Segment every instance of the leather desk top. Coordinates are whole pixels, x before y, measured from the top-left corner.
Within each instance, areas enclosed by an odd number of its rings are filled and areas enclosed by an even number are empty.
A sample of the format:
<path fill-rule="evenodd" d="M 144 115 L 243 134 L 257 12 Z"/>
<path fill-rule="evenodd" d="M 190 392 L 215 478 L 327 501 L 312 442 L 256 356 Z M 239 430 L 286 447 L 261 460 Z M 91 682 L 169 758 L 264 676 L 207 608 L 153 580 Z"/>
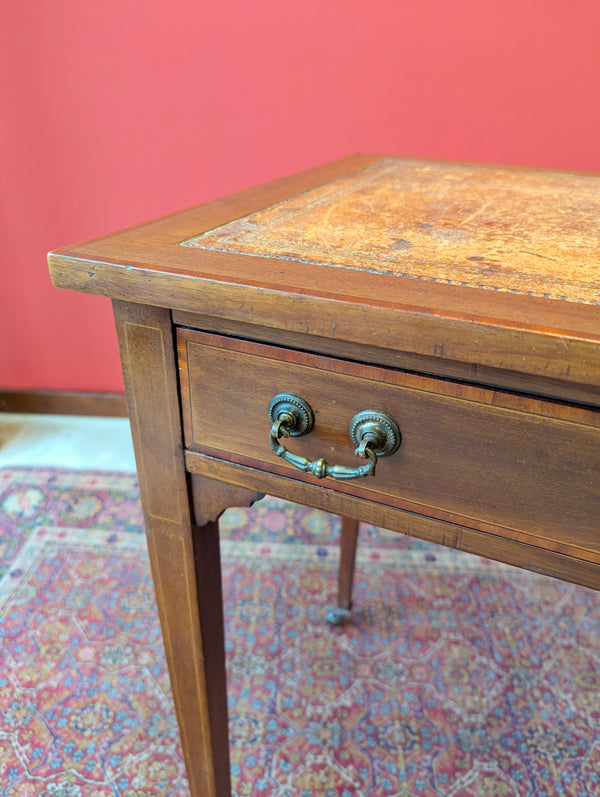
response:
<path fill-rule="evenodd" d="M 503 385 L 482 375 L 485 368 L 574 386 L 574 392 L 548 389 L 547 394 L 600 404 L 600 177 L 527 169 L 409 161 L 368 155 L 359 155 L 50 254 L 50 271 L 56 286 L 289 333 L 391 353 L 402 351 L 429 361 L 413 366 L 431 373 L 462 376 L 466 364 L 472 370 L 466 377 Z M 366 361 L 394 363 L 393 357 L 365 354 Z"/>
<path fill-rule="evenodd" d="M 187 240 L 182 245 L 217 251 L 276 258 L 290 262 L 354 269 L 442 283 L 600 305 L 600 186 L 597 178 L 581 175 L 514 170 L 490 167 L 414 162 L 388 158 L 364 169 Z"/>

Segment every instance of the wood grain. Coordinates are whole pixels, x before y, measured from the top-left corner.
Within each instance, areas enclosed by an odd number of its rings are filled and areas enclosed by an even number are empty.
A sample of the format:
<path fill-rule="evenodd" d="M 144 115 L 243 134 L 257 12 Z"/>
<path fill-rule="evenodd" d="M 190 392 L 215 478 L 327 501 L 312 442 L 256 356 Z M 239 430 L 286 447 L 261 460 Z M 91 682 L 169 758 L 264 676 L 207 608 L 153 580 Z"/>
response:
<path fill-rule="evenodd" d="M 338 576 L 338 607 L 348 612 L 352 607 L 353 584 L 359 533 L 359 524 L 357 520 L 346 516 L 342 518 L 340 542 L 340 556 Z"/>
<path fill-rule="evenodd" d="M 192 473 L 190 479 L 190 486 L 195 523 L 200 526 L 218 519 L 226 509 L 234 506 L 239 507 L 250 507 L 257 501 L 264 497 L 263 493 L 214 481 Z"/>
<path fill-rule="evenodd" d="M 170 314 L 163 309 L 114 301 L 114 310 L 132 429 L 153 579 L 190 788 L 194 797 L 222 797 L 229 794 L 229 770 L 224 668 L 220 666 L 224 654 L 211 623 L 220 624 L 221 598 L 219 577 L 213 572 L 218 556 L 218 535 L 213 525 L 199 531 L 193 528 L 184 462 Z M 215 616 L 212 621 L 207 605 Z M 215 656 L 219 664 L 211 663 Z"/>
<path fill-rule="evenodd" d="M 314 483 L 316 477 L 298 472 L 270 450 L 268 404 L 275 394 L 288 391 L 303 396 L 315 410 L 315 427 L 309 435 L 286 443 L 295 454 L 314 460 L 324 457 L 330 464 L 358 465 L 348 428 L 355 413 L 366 409 L 383 410 L 397 420 L 403 436 L 401 448 L 394 456 L 380 460 L 375 478 L 330 484 L 330 488 L 354 495 L 363 495 L 433 517 L 448 519 L 508 537 L 527 539 L 535 544 L 600 560 L 598 521 L 600 514 L 600 413 L 566 404 L 378 368 L 186 330 L 177 331 L 186 447 L 190 450 L 221 457 Z M 231 396 L 231 377 L 245 387 Z"/>
<path fill-rule="evenodd" d="M 447 521 L 425 516 L 358 496 L 345 494 L 321 484 L 309 484 L 300 480 L 192 452 L 185 454 L 188 471 L 231 484 L 262 490 L 269 494 L 318 508 L 331 513 L 345 515 L 370 524 L 449 547 L 475 554 L 591 588 L 596 590 L 600 589 L 600 563 L 537 546 L 531 542 L 505 538 Z"/>
<path fill-rule="evenodd" d="M 479 366 L 473 363 L 454 361 L 431 357 L 400 349 L 382 348 L 374 342 L 366 343 L 356 343 L 279 329 L 275 335 L 272 329 L 253 323 L 248 323 L 183 311 L 173 311 L 173 320 L 176 325 L 266 343 L 274 341 L 279 345 L 302 351 L 332 355 L 360 363 L 372 364 L 473 383 L 589 405 L 600 407 L 600 389 L 544 376 L 509 371 L 498 368 Z"/>
<path fill-rule="evenodd" d="M 0 394 L 0 412 L 74 415 L 108 417 L 127 417 L 127 406 L 124 394 L 85 392 L 33 390 L 29 391 L 3 390 Z"/>

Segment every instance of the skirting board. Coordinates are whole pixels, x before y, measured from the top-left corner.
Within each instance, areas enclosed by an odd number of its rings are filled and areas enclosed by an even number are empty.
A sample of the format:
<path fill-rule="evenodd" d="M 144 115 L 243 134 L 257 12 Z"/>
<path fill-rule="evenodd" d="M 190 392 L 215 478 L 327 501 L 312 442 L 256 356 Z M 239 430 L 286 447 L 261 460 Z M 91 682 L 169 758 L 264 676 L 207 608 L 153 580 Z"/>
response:
<path fill-rule="evenodd" d="M 0 394 L 0 412 L 81 415 L 119 417 L 126 417 L 128 413 L 124 394 L 114 393 L 73 392 L 36 390 L 30 391 L 2 390 Z"/>

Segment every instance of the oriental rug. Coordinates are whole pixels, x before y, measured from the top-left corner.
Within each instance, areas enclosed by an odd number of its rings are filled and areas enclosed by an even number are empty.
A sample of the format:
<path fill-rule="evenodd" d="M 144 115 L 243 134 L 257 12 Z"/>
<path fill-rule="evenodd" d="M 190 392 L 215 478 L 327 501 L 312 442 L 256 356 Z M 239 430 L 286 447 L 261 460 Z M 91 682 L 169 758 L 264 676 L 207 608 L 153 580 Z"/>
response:
<path fill-rule="evenodd" d="M 252 509 L 228 510 L 222 524 L 233 790 L 235 797 L 379 797 L 395 795 L 577 797 L 600 794 L 600 605 L 595 592 L 369 527 L 361 527 L 353 618 L 346 626 L 330 628 L 323 619 L 335 596 L 339 519 L 321 512 L 267 497 Z M 23 468 L 0 471 L 0 797 L 147 796 L 184 797 L 188 792 L 147 558 L 136 479 L 130 475 Z"/>

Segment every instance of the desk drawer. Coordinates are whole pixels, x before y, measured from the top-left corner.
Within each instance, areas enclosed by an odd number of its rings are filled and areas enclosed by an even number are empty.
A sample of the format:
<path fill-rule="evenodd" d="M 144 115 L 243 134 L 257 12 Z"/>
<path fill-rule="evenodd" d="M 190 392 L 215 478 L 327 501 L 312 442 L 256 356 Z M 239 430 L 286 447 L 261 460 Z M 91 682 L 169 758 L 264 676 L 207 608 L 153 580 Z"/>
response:
<path fill-rule="evenodd" d="M 540 545 L 567 553 L 586 550 L 594 560 L 600 553 L 600 412 L 545 400 L 326 357 L 179 328 L 178 345 L 186 449 L 313 483 L 317 480 L 279 459 L 270 448 L 268 403 L 277 393 L 288 392 L 301 396 L 314 408 L 315 424 L 310 434 L 284 441 L 291 452 L 312 460 L 323 458 L 329 463 L 355 467 L 365 461 L 356 459 L 348 425 L 355 414 L 363 410 L 382 410 L 397 420 L 403 439 L 397 452 L 377 462 L 376 475 L 343 483 L 327 478 L 320 482 L 324 489 L 340 491 L 484 531 L 529 541 L 538 537 Z"/>

